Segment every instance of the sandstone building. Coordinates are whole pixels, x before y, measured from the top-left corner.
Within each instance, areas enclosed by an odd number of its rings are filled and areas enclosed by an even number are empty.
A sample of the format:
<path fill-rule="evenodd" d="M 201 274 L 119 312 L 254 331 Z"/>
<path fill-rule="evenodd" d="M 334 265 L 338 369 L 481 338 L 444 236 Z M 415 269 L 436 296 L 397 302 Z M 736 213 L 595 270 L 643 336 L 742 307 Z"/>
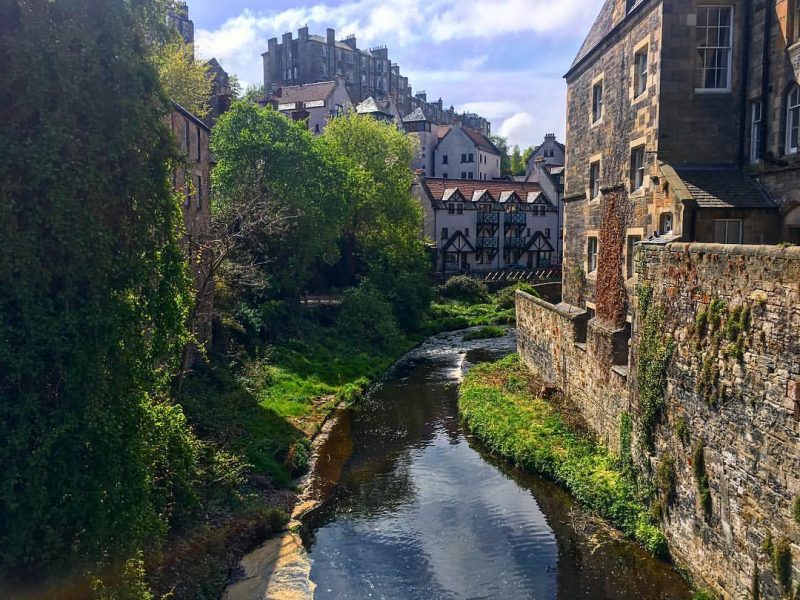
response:
<path fill-rule="evenodd" d="M 671 554 L 700 584 L 727 598 L 778 598 L 794 592 L 800 578 L 800 536 L 794 516 L 800 490 L 800 249 L 775 244 L 797 241 L 799 216 L 800 55 L 798 2 L 785 0 L 607 0 L 568 73 L 563 278 L 562 301 L 556 305 L 519 293 L 517 299 L 519 352 L 525 363 L 574 402 L 600 440 L 637 465 L 640 476 L 656 481 L 658 473 L 670 473 L 669 482 L 656 494 L 658 518 L 668 539 Z M 767 539 L 779 541 L 781 560 L 766 554 Z"/>

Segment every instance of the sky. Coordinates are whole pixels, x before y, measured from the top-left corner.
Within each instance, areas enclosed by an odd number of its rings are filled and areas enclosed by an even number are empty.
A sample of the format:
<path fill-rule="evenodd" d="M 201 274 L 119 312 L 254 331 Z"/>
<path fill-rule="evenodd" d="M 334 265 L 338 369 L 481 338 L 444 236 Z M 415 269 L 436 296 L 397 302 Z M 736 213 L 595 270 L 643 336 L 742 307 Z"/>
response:
<path fill-rule="evenodd" d="M 243 84 L 263 84 L 262 57 L 268 40 L 290 30 L 296 38 L 297 29 L 307 24 L 311 34 L 325 35 L 326 27 L 335 27 L 338 40 L 355 33 L 360 48 L 388 45 L 390 60 L 398 64 L 415 92 L 425 89 L 429 101 L 442 98 L 446 107 L 452 105 L 459 111 L 477 112 L 492 122 L 492 132 L 508 138 L 510 144 L 523 148 L 540 143 L 546 133 L 555 133 L 560 141 L 564 139 L 566 86 L 563 78 L 600 8 L 603 0 L 399 0 L 188 0 L 190 18 L 195 22 L 195 38 L 198 56 L 207 59 L 215 57 L 227 72 L 236 74 Z"/>

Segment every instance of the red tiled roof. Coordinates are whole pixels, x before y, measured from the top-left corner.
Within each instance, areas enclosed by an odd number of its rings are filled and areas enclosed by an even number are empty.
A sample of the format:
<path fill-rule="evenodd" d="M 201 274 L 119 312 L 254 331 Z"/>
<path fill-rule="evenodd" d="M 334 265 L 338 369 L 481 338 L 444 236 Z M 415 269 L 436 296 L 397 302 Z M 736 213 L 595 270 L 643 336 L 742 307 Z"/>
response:
<path fill-rule="evenodd" d="M 482 149 L 487 150 L 499 155 L 500 153 L 494 144 L 485 136 L 479 132 L 466 127 L 462 127 L 463 132 L 466 134 L 475 145 Z"/>
<path fill-rule="evenodd" d="M 527 197 L 528 192 L 536 192 L 541 191 L 539 184 L 531 182 L 520 182 L 504 180 L 491 180 L 487 181 L 479 180 L 447 179 L 437 178 L 422 178 L 422 184 L 434 200 L 442 200 L 445 190 L 456 188 L 468 200 L 472 198 L 475 190 L 488 190 L 497 202 L 503 192 L 516 191 L 524 202 Z"/>

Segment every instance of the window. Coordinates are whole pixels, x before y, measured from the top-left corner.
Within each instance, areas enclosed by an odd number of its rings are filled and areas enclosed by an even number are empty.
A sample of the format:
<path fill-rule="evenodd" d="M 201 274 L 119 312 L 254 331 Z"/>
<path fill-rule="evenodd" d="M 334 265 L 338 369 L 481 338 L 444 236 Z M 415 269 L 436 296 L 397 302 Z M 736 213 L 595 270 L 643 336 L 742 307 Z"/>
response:
<path fill-rule="evenodd" d="M 593 272 L 597 270 L 598 239 L 597 237 L 587 237 L 587 272 L 589 273 Z"/>
<path fill-rule="evenodd" d="M 551 231 L 550 228 L 545 228 L 545 233 L 544 231 L 545 238 L 549 239 L 551 235 Z"/>
<path fill-rule="evenodd" d="M 196 127 L 196 158 L 199 162 L 201 159 L 201 131 L 199 127 Z"/>
<path fill-rule="evenodd" d="M 454 204 L 450 203 L 449 205 L 448 203 L 448 214 L 454 214 L 455 207 Z"/>
<path fill-rule="evenodd" d="M 444 240 L 448 239 L 448 228 L 445 227 L 441 229 L 441 234 L 440 236 L 442 240 Z"/>
<path fill-rule="evenodd" d="M 442 175 L 444 179 L 448 178 L 448 173 L 444 172 Z"/>
<path fill-rule="evenodd" d="M 659 227 L 658 231 L 659 235 L 663 235 L 667 234 L 672 233 L 673 229 L 673 218 L 672 213 L 668 212 L 666 213 L 662 213 L 659 218 Z"/>
<path fill-rule="evenodd" d="M 696 34 L 697 40 L 698 63 L 696 85 L 698 90 L 715 90 L 730 91 L 732 48 L 732 28 L 733 8 L 722 6 L 698 6 Z"/>
<path fill-rule="evenodd" d="M 184 142 L 184 149 L 188 155 L 190 149 L 190 136 L 189 125 L 185 120 L 183 124 Z"/>
<path fill-rule="evenodd" d="M 461 175 L 461 179 L 467 179 L 467 174 L 466 172 L 462 172 Z"/>
<path fill-rule="evenodd" d="M 800 136 L 800 86 L 794 85 L 789 93 L 787 97 L 786 132 L 786 154 L 797 153 L 800 146 L 799 140 Z"/>
<path fill-rule="evenodd" d="M 470 231 L 468 227 L 466 229 L 465 227 L 464 233 L 465 237 L 469 237 L 470 235 Z"/>
<path fill-rule="evenodd" d="M 473 153 L 469 153 L 468 156 L 468 162 L 470 163 L 474 163 L 474 155 Z"/>
<path fill-rule="evenodd" d="M 603 81 L 601 80 L 593 85 L 592 90 L 592 123 L 599 122 L 602 117 L 603 111 Z"/>
<path fill-rule="evenodd" d="M 647 89 L 648 65 L 648 51 L 646 45 L 644 48 L 636 53 L 634 57 L 634 97 L 638 97 L 645 93 Z"/>
<path fill-rule="evenodd" d="M 196 180 L 196 188 L 197 208 L 200 209 L 202 208 L 202 177 L 197 175 Z"/>
<path fill-rule="evenodd" d="M 626 274 L 628 280 L 634 276 L 634 257 L 635 245 L 641 241 L 641 235 L 627 235 L 626 260 Z"/>
<path fill-rule="evenodd" d="M 644 146 L 640 146 L 631 150 L 631 171 L 630 175 L 631 183 L 631 191 L 639 190 L 644 184 L 644 179 L 645 167 L 644 163 L 645 151 Z"/>
<path fill-rule="evenodd" d="M 457 206 L 457 214 L 461 215 L 462 213 L 463 215 L 463 205 L 459 203 Z"/>
<path fill-rule="evenodd" d="M 189 207 L 191 203 L 191 198 L 192 192 L 190 182 L 190 178 L 189 174 L 185 172 L 184 177 L 185 198 L 184 205 L 187 207 Z"/>
<path fill-rule="evenodd" d="M 760 100 L 755 102 L 751 105 L 750 116 L 750 162 L 754 163 L 758 161 L 761 151 L 762 112 L 762 103 Z"/>
<path fill-rule="evenodd" d="M 448 154 L 447 156 L 446 154 L 442 156 L 442 164 L 444 165 L 448 164 Z"/>
<path fill-rule="evenodd" d="M 316 123 L 315 126 L 315 133 L 320 133 L 320 128 L 319 123 Z M 423 157 L 424 159 L 424 154 Z"/>
<path fill-rule="evenodd" d="M 473 172 L 469 172 L 468 175 L 468 179 L 473 179 Z"/>
<path fill-rule="evenodd" d="M 714 242 L 725 244 L 742 244 L 742 220 L 724 219 L 714 221 Z"/>
<path fill-rule="evenodd" d="M 600 161 L 595 161 L 590 164 L 589 181 L 589 187 L 590 199 L 594 199 L 600 196 Z"/>
<path fill-rule="evenodd" d="M 467 161 L 467 156 L 466 154 L 462 154 L 461 157 L 461 163 L 466 163 Z"/>

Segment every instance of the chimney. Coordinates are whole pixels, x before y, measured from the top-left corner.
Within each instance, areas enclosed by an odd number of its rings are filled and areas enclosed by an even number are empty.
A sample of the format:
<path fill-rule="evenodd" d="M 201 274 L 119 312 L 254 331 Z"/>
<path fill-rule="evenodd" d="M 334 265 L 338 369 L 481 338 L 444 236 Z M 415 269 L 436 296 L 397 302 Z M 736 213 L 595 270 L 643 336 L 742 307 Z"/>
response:
<path fill-rule="evenodd" d="M 309 34 L 309 30 L 307 25 L 298 30 L 298 38 L 301 40 L 308 40 Z"/>
<path fill-rule="evenodd" d="M 545 167 L 545 159 L 541 156 L 537 156 L 534 160 L 533 168 L 531 173 L 532 175 L 531 181 L 535 182 L 540 182 L 542 177 L 542 173 Z"/>
<path fill-rule="evenodd" d="M 335 30 L 332 28 L 327 28 L 326 33 L 327 44 L 333 46 L 331 45 L 335 45 Z"/>
<path fill-rule="evenodd" d="M 545 141 L 555 141 L 556 139 L 556 137 L 554 133 L 549 133 L 545 135 Z"/>

